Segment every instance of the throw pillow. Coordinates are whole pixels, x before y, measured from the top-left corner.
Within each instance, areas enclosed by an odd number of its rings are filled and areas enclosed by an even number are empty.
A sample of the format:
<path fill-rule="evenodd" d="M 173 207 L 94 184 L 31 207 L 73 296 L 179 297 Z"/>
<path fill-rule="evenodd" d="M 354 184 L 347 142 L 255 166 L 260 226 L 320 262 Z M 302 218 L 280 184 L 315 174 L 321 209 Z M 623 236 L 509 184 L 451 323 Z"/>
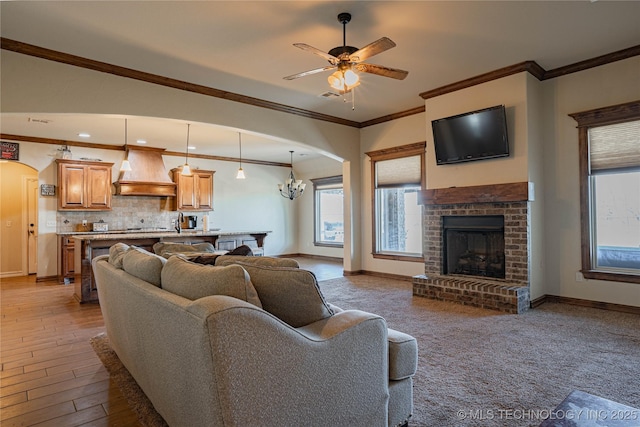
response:
<path fill-rule="evenodd" d="M 283 267 L 298 268 L 299 266 L 298 262 L 292 258 L 261 257 L 244 257 L 224 254 L 216 258 L 216 266 L 221 266 L 239 263 L 244 263 L 252 265 L 268 266 L 273 267 Z"/>
<path fill-rule="evenodd" d="M 307 325 L 313 322 L 332 316 L 333 311 L 322 295 L 315 276 L 312 272 L 297 268 L 260 266 L 242 262 L 238 262 L 248 273 L 262 303 L 262 308 L 295 328 Z"/>
<path fill-rule="evenodd" d="M 193 300 L 212 295 L 224 295 L 240 299 L 262 308 L 261 302 L 248 274 L 241 266 L 233 265 L 221 267 L 192 263 L 178 254 L 169 258 L 161 273 L 162 288 L 170 292 L 184 297 Z"/>
<path fill-rule="evenodd" d="M 153 252 L 161 256 L 167 258 L 171 255 L 180 253 L 197 252 L 214 252 L 215 250 L 213 244 L 207 242 L 192 244 L 188 244 L 169 242 L 158 242 L 153 245 Z"/>
<path fill-rule="evenodd" d="M 251 248 L 249 246 L 245 245 L 241 245 L 232 250 L 228 252 L 227 251 L 227 255 L 246 256 L 253 256 L 253 252 Z"/>
<path fill-rule="evenodd" d="M 109 249 L 109 262 L 115 267 L 121 269 L 123 268 L 123 259 L 124 255 L 130 246 L 120 242 L 113 245 Z"/>
<path fill-rule="evenodd" d="M 130 246 L 124 255 L 122 262 L 124 271 L 138 278 L 146 281 L 156 286 L 160 287 L 161 281 L 161 272 L 166 261 L 166 259 L 162 257 L 135 246 Z"/>

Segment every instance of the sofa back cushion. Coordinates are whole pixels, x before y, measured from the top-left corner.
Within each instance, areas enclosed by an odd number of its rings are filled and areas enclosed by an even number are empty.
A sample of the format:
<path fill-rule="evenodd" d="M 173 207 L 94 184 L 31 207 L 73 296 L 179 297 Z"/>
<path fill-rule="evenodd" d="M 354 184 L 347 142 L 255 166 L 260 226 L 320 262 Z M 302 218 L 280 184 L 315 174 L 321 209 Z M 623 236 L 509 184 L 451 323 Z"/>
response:
<path fill-rule="evenodd" d="M 161 274 L 162 288 L 170 292 L 192 300 L 212 295 L 224 295 L 240 299 L 262 308 L 261 302 L 247 272 L 240 265 L 232 265 L 221 267 L 197 264 L 189 261 L 180 255 L 176 255 L 169 258 Z"/>
<path fill-rule="evenodd" d="M 130 246 L 120 242 L 113 245 L 109 248 L 109 262 L 115 267 L 121 269 L 123 268 L 123 261 L 124 255 L 127 251 Z"/>
<path fill-rule="evenodd" d="M 282 267 L 299 268 L 299 264 L 295 259 L 289 258 L 261 257 L 248 257 L 232 255 L 222 255 L 216 258 L 216 266 L 221 266 L 239 263 L 254 265 L 276 267 Z"/>
<path fill-rule="evenodd" d="M 161 281 L 161 272 L 166 261 L 166 259 L 143 249 L 134 246 L 130 246 L 123 256 L 122 261 L 122 266 L 124 271 L 140 279 L 148 282 L 156 286 L 160 287 Z"/>
<path fill-rule="evenodd" d="M 242 266 L 248 273 L 262 303 L 262 308 L 293 327 L 300 327 L 331 316 L 335 313 L 326 302 L 318 286 L 316 278 L 312 272 L 298 268 L 284 267 L 271 267 L 239 262 L 238 265 Z"/>
<path fill-rule="evenodd" d="M 215 250 L 214 246 L 210 243 L 206 242 L 202 243 L 191 244 L 187 244 L 170 242 L 158 242 L 153 245 L 153 251 L 157 254 L 166 258 L 174 254 L 177 254 L 193 252 L 209 252 L 213 253 Z"/>

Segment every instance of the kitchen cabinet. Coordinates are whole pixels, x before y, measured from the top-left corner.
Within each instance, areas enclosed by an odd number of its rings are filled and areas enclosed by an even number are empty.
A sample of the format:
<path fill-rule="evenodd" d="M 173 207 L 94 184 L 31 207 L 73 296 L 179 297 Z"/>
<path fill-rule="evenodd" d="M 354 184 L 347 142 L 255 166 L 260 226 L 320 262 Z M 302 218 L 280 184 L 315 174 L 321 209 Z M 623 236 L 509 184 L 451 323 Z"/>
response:
<path fill-rule="evenodd" d="M 57 159 L 59 195 L 58 200 L 58 210 L 89 211 L 100 211 L 111 210 L 111 176 L 113 163 L 68 160 L 64 159 Z"/>
<path fill-rule="evenodd" d="M 59 253 L 58 278 L 59 282 L 64 283 L 70 283 L 74 277 L 74 252 L 75 250 L 74 239 L 67 236 L 58 236 L 58 255 Z"/>
<path fill-rule="evenodd" d="M 174 210 L 185 211 L 213 211 L 213 177 L 214 171 L 196 170 L 192 170 L 192 174 L 187 176 L 181 174 L 181 168 L 176 168 L 171 170 L 173 180 L 176 184 L 176 194 L 174 206 Z"/>

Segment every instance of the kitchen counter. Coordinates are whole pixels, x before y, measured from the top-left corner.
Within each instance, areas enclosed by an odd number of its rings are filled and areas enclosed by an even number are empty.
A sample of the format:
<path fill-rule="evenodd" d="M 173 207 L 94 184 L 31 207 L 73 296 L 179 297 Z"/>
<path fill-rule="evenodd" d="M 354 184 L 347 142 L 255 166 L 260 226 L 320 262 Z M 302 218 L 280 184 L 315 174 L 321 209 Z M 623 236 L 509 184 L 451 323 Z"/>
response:
<path fill-rule="evenodd" d="M 92 272 L 91 261 L 97 256 L 109 253 L 109 248 L 119 242 L 140 247 L 152 252 L 153 245 L 158 242 L 172 242 L 189 244 L 207 242 L 212 243 L 217 250 L 231 250 L 242 245 L 247 245 L 263 254 L 264 238 L 272 231 L 220 230 L 213 229 L 208 231 L 196 230 L 184 230 L 180 232 L 168 230 L 135 230 L 99 232 L 81 232 L 57 233 L 75 241 L 74 256 L 74 272 L 75 296 L 81 303 L 92 302 L 98 302 L 97 290 Z"/>

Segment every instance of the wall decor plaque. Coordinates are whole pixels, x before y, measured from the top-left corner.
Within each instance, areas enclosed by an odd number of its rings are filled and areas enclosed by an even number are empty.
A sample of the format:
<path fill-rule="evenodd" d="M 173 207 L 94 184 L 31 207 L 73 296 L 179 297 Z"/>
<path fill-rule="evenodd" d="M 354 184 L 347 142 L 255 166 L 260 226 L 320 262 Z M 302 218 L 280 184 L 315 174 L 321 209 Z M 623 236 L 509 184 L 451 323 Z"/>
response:
<path fill-rule="evenodd" d="M 4 141 L 0 141 L 0 158 L 3 160 L 19 160 L 19 144 L 11 142 Z"/>

